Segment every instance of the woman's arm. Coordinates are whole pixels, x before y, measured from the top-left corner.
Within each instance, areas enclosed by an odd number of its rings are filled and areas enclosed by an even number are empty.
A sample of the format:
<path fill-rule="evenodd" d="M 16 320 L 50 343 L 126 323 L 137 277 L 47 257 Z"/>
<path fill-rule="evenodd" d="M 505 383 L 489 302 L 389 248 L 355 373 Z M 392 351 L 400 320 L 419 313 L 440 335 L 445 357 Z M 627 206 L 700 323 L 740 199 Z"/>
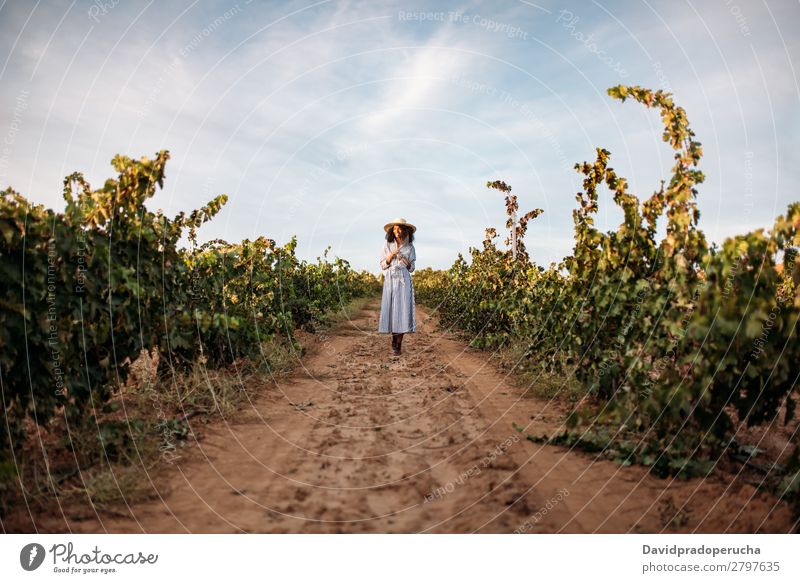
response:
<path fill-rule="evenodd" d="M 380 266 L 383 271 L 389 268 L 389 265 L 392 259 L 391 254 L 388 249 L 388 245 L 384 244 L 381 255 L 380 262 Z"/>
<path fill-rule="evenodd" d="M 415 268 L 416 254 L 414 246 L 412 245 L 407 259 L 408 265 L 408 269 L 409 273 L 414 272 Z"/>

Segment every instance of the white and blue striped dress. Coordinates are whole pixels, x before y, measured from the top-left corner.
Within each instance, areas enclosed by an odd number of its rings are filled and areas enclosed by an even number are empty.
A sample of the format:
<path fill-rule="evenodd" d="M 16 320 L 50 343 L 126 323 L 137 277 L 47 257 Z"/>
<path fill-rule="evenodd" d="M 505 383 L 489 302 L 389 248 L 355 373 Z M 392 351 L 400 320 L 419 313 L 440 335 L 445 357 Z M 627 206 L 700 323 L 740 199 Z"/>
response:
<path fill-rule="evenodd" d="M 384 279 L 378 333 L 404 333 L 416 331 L 416 321 L 415 298 L 413 283 L 410 273 L 415 270 L 416 253 L 413 244 L 406 243 L 400 247 L 400 255 L 404 256 L 410 261 L 410 266 L 406 267 L 400 260 L 399 256 L 395 256 L 390 265 L 387 261 L 389 254 L 397 248 L 397 242 L 384 241 L 380 262 L 380 266 L 383 271 Z"/>

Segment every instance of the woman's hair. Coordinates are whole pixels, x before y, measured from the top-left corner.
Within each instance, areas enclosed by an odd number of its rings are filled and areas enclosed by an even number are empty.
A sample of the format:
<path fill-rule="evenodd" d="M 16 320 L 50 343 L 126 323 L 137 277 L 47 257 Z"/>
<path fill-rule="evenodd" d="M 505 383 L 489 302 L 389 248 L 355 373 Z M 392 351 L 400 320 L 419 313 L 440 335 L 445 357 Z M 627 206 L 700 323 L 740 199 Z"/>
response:
<path fill-rule="evenodd" d="M 399 225 L 403 231 L 403 235 L 407 238 L 408 244 L 413 243 L 414 239 L 414 234 L 413 230 L 409 227 L 404 225 Z M 394 230 L 393 226 L 389 228 L 386 234 L 386 240 L 389 242 L 395 242 Z"/>

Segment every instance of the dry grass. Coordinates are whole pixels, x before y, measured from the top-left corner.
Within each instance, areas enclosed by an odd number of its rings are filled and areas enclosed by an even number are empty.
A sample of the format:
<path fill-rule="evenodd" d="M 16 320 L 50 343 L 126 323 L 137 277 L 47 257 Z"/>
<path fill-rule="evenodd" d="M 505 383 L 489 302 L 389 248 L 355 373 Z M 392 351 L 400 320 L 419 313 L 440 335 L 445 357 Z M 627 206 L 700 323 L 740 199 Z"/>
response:
<path fill-rule="evenodd" d="M 94 513 L 94 509 L 106 511 L 153 497 L 156 493 L 151 481 L 159 464 L 179 458 L 181 449 L 192 445 L 195 428 L 216 418 L 234 419 L 245 410 L 244 404 L 257 395 L 266 384 L 292 372 L 306 348 L 297 341 L 276 336 L 262 342 L 259 361 L 238 360 L 226 368 L 209 368 L 202 357 L 183 370 L 169 369 L 168 361 L 156 351 L 142 351 L 136 361 L 124 363 L 130 367 L 127 383 L 118 390 L 110 402 L 82 427 L 68 426 L 63 418 L 56 416 L 44 427 L 29 423 L 29 437 L 16 460 L 18 476 L 4 480 L 0 487 L 0 516 L 4 517 L 4 527 L 22 532 L 31 530 L 28 514 L 60 512 L 61 507 L 79 508 L 78 514 Z M 329 329 L 351 318 L 372 299 L 360 298 L 326 314 L 318 332 Z M 5 520 L 13 510 L 20 516 L 19 527 Z M 305 343 L 315 343 L 315 334 L 306 334 Z"/>
<path fill-rule="evenodd" d="M 357 298 L 335 310 L 330 311 L 325 315 L 326 328 L 331 328 L 344 321 L 352 319 L 354 315 L 360 312 L 368 303 L 374 299 L 373 297 L 369 296 L 367 297 Z"/>
<path fill-rule="evenodd" d="M 512 373 L 509 378 L 516 386 L 523 390 L 522 396 L 533 398 L 560 399 L 573 403 L 578 401 L 585 396 L 585 392 L 575 380 L 573 375 L 567 370 L 563 375 L 544 371 L 542 365 L 524 354 L 528 349 L 528 343 L 521 341 L 510 341 L 493 353 L 493 357 L 501 368 Z"/>
<path fill-rule="evenodd" d="M 122 504 L 132 504 L 155 498 L 157 494 L 150 484 L 150 473 L 158 464 L 153 462 L 149 466 L 116 464 L 105 466 L 95 466 L 82 474 L 80 485 L 74 485 L 64 490 L 61 496 L 69 496 L 77 500 L 83 500 L 87 508 L 109 511 Z"/>

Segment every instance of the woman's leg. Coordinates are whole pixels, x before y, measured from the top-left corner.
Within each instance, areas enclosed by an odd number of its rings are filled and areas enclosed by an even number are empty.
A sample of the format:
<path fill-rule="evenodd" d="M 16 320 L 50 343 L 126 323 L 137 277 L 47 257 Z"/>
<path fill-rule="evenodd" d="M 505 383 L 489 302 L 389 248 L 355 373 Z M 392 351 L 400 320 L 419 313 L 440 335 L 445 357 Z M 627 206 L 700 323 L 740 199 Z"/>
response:
<path fill-rule="evenodd" d="M 404 335 L 403 333 L 396 335 L 398 336 L 397 343 L 397 347 L 398 351 L 400 351 L 402 347 L 402 340 Z"/>

